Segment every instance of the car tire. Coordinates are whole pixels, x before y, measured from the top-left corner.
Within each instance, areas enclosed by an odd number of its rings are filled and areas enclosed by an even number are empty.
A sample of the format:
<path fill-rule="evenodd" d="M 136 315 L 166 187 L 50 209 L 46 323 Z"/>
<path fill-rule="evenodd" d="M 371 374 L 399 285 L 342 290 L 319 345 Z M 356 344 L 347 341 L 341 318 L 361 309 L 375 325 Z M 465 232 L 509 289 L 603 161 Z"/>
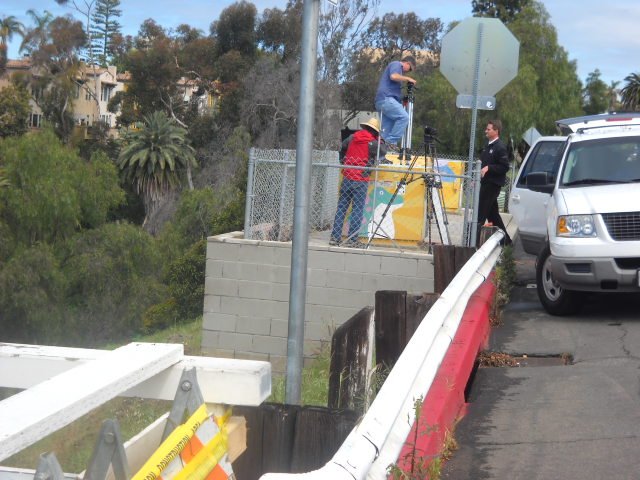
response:
<path fill-rule="evenodd" d="M 567 290 L 562 287 L 555 281 L 551 270 L 550 259 L 551 252 L 548 243 L 538 255 L 536 265 L 536 277 L 537 291 L 540 301 L 547 312 L 553 315 L 560 316 L 569 315 L 578 311 L 580 305 L 579 298 L 579 292 Z"/>

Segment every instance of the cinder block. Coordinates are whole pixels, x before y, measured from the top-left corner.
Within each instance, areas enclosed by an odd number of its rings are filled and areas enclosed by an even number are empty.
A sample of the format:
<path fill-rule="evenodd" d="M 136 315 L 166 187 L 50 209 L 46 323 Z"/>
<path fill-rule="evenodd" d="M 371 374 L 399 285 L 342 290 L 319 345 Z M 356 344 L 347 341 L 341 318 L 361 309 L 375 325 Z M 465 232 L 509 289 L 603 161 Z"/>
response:
<path fill-rule="evenodd" d="M 305 339 L 310 340 L 330 340 L 332 336 L 333 332 L 324 322 L 305 322 Z"/>
<path fill-rule="evenodd" d="M 287 358 L 286 355 L 269 355 L 269 359 L 271 366 L 272 374 L 281 374 L 285 373 L 286 369 Z"/>
<path fill-rule="evenodd" d="M 271 327 L 271 320 L 263 317 L 250 317 L 238 316 L 236 322 L 236 332 L 241 333 L 264 335 L 269 335 Z"/>
<path fill-rule="evenodd" d="M 232 332 L 236 331 L 236 315 L 231 315 L 219 313 L 211 313 L 203 316 L 203 330 Z"/>
<path fill-rule="evenodd" d="M 216 259 L 207 259 L 206 264 L 205 271 L 205 275 L 218 278 L 222 277 L 222 271 L 223 261 Z"/>
<path fill-rule="evenodd" d="M 221 297 L 218 295 L 214 295 L 205 293 L 203 311 L 205 314 L 211 312 L 221 312 Z"/>
<path fill-rule="evenodd" d="M 253 263 L 231 262 L 224 262 L 223 267 L 223 277 L 225 278 L 241 280 L 244 279 L 254 279 L 257 274 L 257 265 Z"/>
<path fill-rule="evenodd" d="M 253 336 L 248 334 L 233 333 L 227 332 L 220 332 L 219 341 L 219 346 L 224 349 L 238 351 L 236 350 L 247 351 L 252 351 L 252 340 Z"/>
<path fill-rule="evenodd" d="M 345 255 L 347 254 L 338 251 L 328 250 L 309 250 L 308 264 L 308 268 L 313 269 L 321 269 L 339 271 L 345 271 Z"/>
<path fill-rule="evenodd" d="M 239 258 L 240 245 L 232 243 L 217 241 L 209 237 L 207 244 L 207 259 L 217 259 L 227 261 L 237 261 Z"/>
<path fill-rule="evenodd" d="M 339 326 L 353 316 L 360 309 L 350 308 L 334 307 L 323 305 L 307 305 L 306 310 L 306 321 L 321 322 L 329 324 L 334 324 Z"/>
<path fill-rule="evenodd" d="M 418 262 L 417 275 L 419 277 L 433 280 L 434 276 L 434 267 L 433 260 L 431 259 L 429 260 L 421 260 Z"/>
<path fill-rule="evenodd" d="M 330 299 L 329 292 L 335 289 L 329 289 L 325 287 L 317 287 L 309 286 L 306 290 L 306 303 L 310 305 L 334 305 Z"/>
<path fill-rule="evenodd" d="M 250 351 L 261 353 L 280 355 L 286 355 L 287 351 L 287 339 L 282 337 L 260 336 L 253 336 L 253 343 Z"/>
<path fill-rule="evenodd" d="M 288 283 L 286 284 L 272 284 L 272 300 L 284 302 L 288 302 L 290 297 L 290 288 Z"/>
<path fill-rule="evenodd" d="M 381 257 L 374 255 L 366 255 L 354 253 L 345 254 L 345 269 L 347 272 L 366 273 L 371 273 L 376 274 L 380 273 Z"/>
<path fill-rule="evenodd" d="M 290 268 L 287 266 L 259 264 L 256 267 L 256 274 L 254 278 L 257 281 L 284 284 L 288 284 L 290 280 Z"/>
<path fill-rule="evenodd" d="M 275 252 L 274 253 L 275 247 L 267 246 L 258 244 L 258 245 L 241 244 L 238 259 L 244 263 L 251 263 L 271 265 L 274 264 Z"/>
<path fill-rule="evenodd" d="M 267 300 L 271 300 L 273 296 L 272 292 L 273 288 L 272 284 L 265 282 L 248 281 L 242 280 L 238 282 L 238 296 L 242 298 L 249 298 Z"/>
<path fill-rule="evenodd" d="M 233 297 L 221 297 L 221 310 L 223 313 L 232 314 L 240 316 L 252 316 L 264 311 L 263 304 L 267 303 L 263 300 Z"/>
<path fill-rule="evenodd" d="M 219 332 L 215 331 L 205 330 L 203 329 L 202 333 L 201 346 L 201 352 L 206 350 L 211 351 L 215 349 L 219 348 Z"/>
<path fill-rule="evenodd" d="M 327 271 L 322 269 L 309 268 L 307 274 L 307 285 L 310 286 L 323 287 L 327 285 Z"/>
<path fill-rule="evenodd" d="M 258 361 L 269 361 L 269 355 L 267 354 L 257 353 L 253 352 L 235 351 L 235 359 L 253 360 Z"/>
<path fill-rule="evenodd" d="M 283 320 L 281 319 L 271 319 L 270 322 L 271 327 L 270 328 L 270 336 L 277 337 L 288 337 L 288 319 Z"/>
<path fill-rule="evenodd" d="M 274 255 L 273 260 L 273 264 L 280 266 L 290 267 L 291 263 L 291 243 L 287 242 L 280 248 L 275 248 L 273 255 Z"/>
<path fill-rule="evenodd" d="M 326 276 L 327 280 L 326 285 L 330 287 L 348 290 L 362 290 L 363 273 L 358 273 L 343 271 L 344 272 L 327 271 Z"/>
<path fill-rule="evenodd" d="M 224 296 L 231 296 L 233 297 L 238 296 L 238 281 L 234 279 L 211 277 L 205 277 L 205 294 Z"/>
<path fill-rule="evenodd" d="M 381 257 L 381 264 L 380 273 L 387 275 L 394 275 L 411 276 L 415 277 L 417 273 L 417 259 L 413 258 L 403 258 Z"/>

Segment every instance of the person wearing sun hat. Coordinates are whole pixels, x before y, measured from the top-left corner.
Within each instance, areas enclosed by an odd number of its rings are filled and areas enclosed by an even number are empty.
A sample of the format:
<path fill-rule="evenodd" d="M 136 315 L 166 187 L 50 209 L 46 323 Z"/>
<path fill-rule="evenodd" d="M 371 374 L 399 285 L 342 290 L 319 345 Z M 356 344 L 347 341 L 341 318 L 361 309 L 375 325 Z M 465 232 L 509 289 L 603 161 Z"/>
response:
<path fill-rule="evenodd" d="M 386 68 L 380 78 L 375 100 L 375 108 L 381 114 L 382 124 L 382 139 L 393 148 L 402 137 L 409 121 L 409 116 L 402 104 L 402 82 L 407 82 L 415 85 L 416 80 L 404 74 L 408 72 L 415 71 L 416 65 L 414 56 L 406 55 L 399 61 L 393 61 Z"/>
<path fill-rule="evenodd" d="M 350 246 L 359 246 L 358 237 L 364 213 L 364 209 L 368 187 L 370 172 L 366 170 L 350 168 L 342 171 L 343 178 L 340 189 L 337 209 L 330 241 L 330 245 L 339 245 L 342 240 L 342 230 L 347 211 L 351 205 L 348 234 L 346 244 Z M 361 130 L 357 131 L 343 142 L 343 153 L 341 162 L 346 166 L 354 166 L 369 167 L 376 164 L 378 152 L 378 139 L 380 127 L 377 118 L 371 118 L 364 122 L 360 123 Z M 379 155 L 384 156 L 384 149 L 383 145 Z"/>

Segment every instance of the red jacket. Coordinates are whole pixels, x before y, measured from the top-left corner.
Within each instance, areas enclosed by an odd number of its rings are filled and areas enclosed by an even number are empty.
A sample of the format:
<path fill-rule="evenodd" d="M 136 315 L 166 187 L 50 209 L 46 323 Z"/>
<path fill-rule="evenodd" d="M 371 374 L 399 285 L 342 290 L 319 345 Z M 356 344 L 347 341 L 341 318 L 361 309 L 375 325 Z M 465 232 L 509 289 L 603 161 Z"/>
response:
<path fill-rule="evenodd" d="M 367 166 L 369 159 L 369 142 L 377 142 L 377 137 L 366 129 L 362 129 L 353 134 L 353 138 L 346 151 L 344 165 L 353 166 Z M 363 170 L 355 169 L 345 169 L 342 171 L 344 178 L 355 181 L 367 182 L 369 178 L 368 172 L 364 172 L 366 176 L 363 176 Z"/>

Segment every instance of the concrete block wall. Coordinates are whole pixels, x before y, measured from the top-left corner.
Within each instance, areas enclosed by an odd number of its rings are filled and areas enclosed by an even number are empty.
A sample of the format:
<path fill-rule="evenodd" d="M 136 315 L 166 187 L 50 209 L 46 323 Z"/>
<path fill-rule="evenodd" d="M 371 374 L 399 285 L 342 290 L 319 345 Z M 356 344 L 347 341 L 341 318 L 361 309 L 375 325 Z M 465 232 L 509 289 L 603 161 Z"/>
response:
<path fill-rule="evenodd" d="M 203 353 L 223 357 L 271 361 L 273 372 L 284 372 L 286 363 L 291 242 L 244 240 L 240 231 L 208 238 L 207 251 L 202 346 Z M 309 244 L 304 351 L 305 361 L 314 357 L 321 348 L 330 342 L 333 331 L 365 306 L 373 306 L 377 290 L 405 290 L 412 293 L 433 292 L 433 257 L 429 254 L 417 252 L 397 252 L 386 249 L 360 250 Z"/>

